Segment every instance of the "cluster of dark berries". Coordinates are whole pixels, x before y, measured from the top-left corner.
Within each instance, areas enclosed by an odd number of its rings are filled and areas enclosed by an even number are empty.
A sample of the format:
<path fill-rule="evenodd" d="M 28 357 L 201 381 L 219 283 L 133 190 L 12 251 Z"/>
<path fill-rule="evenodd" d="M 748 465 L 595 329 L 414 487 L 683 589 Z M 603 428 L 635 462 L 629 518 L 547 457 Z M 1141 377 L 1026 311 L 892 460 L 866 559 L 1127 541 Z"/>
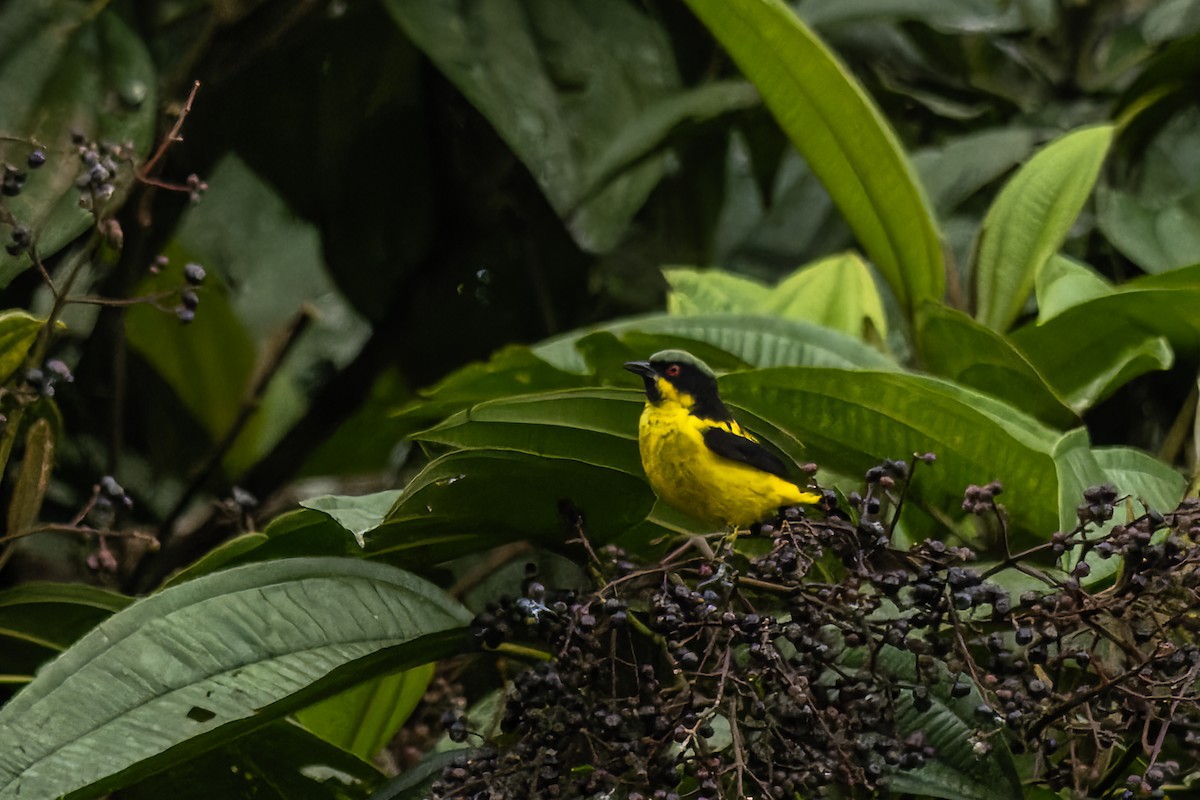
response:
<path fill-rule="evenodd" d="M 43 368 L 30 368 L 25 375 L 26 382 L 42 397 L 54 397 L 56 390 L 56 386 L 60 383 L 71 383 L 74 379 L 73 375 L 65 363 L 57 359 L 51 359 L 44 364 Z"/>
<path fill-rule="evenodd" d="M 10 241 L 6 244 L 5 249 L 8 254 L 12 256 L 16 256 L 25 251 L 29 246 L 31 242 L 31 235 L 28 229 L 20 225 L 13 226 L 10 236 Z"/>
<path fill-rule="evenodd" d="M 953 649 L 952 636 L 923 645 L 923 637 L 947 618 L 945 611 L 916 621 L 891 615 L 902 580 L 875 563 L 886 559 L 888 527 L 879 516 L 911 473 L 905 462 L 890 462 L 871 472 L 861 514 L 837 507 L 831 493 L 829 519 L 813 521 L 794 511 L 761 528 L 752 541 L 769 549 L 752 559 L 739 550 L 719 555 L 701 550 L 666 564 L 640 565 L 618 548 L 604 548 L 591 566 L 604 579 L 595 593 L 555 592 L 528 576 L 522 596 L 493 603 L 475 622 L 477 640 L 486 648 L 540 649 L 548 659 L 516 674 L 509 684 L 499 738 L 464 753 L 434 784 L 435 798 L 548 797 L 583 798 L 617 794 L 649 800 L 702 800 L 733 796 L 792 797 L 881 790 L 894 776 L 923 766 L 937 754 L 920 723 L 938 695 L 948 696 L 953 689 L 935 657 Z M 928 560 L 944 573 L 959 552 L 933 542 Z M 470 737 L 459 717 L 445 720 L 452 739 Z M 812 578 L 834 572 L 836 579 Z"/>
<path fill-rule="evenodd" d="M 72 143 L 76 146 L 82 168 L 75 181 L 76 188 L 81 189 L 80 206 L 90 210 L 97 204 L 103 203 L 110 199 L 116 190 L 113 180 L 117 178 L 121 161 L 129 158 L 134 151 L 132 143 L 118 144 L 107 142 L 89 142 L 83 134 L 76 133 L 72 135 Z"/>
<path fill-rule="evenodd" d="M 819 520 L 788 513 L 733 550 L 677 552 L 668 563 L 643 564 L 611 546 L 589 557 L 598 584 L 594 592 L 555 591 L 528 574 L 521 596 L 496 602 L 475 620 L 479 645 L 517 659 L 540 651 L 544 659 L 511 675 L 498 737 L 471 730 L 457 710 L 442 720 L 452 739 L 469 745 L 433 786 L 435 798 L 619 796 L 659 800 L 741 797 L 779 798 L 844 796 L 921 786 L 905 777 L 944 757 L 946 720 L 955 719 L 954 751 L 965 735 L 971 758 L 950 768 L 994 776 L 989 761 L 1026 753 L 1032 779 L 1054 791 L 1068 790 L 1081 797 L 1162 798 L 1200 756 L 1200 500 L 1190 499 L 1168 515 L 1149 510 L 1124 524 L 1099 529 L 1123 502 L 1111 485 L 1087 489 L 1077 529 L 1052 535 L 1045 544 L 980 565 L 974 550 L 931 539 L 899 552 L 889 541 L 913 465 L 889 461 L 868 472 L 865 486 Z M 993 483 L 968 489 L 964 510 L 1006 521 L 995 501 L 1003 487 Z M 1124 566 L 1109 583 L 1091 587 L 1095 565 L 1116 556 Z M 1026 584 L 1020 592 L 1008 588 L 1016 572 Z"/>
<path fill-rule="evenodd" d="M 1003 492 L 1002 484 L 996 480 L 983 486 L 969 485 L 965 491 L 962 506 L 963 510 L 973 515 L 980 516 L 996 511 L 995 498 Z"/>

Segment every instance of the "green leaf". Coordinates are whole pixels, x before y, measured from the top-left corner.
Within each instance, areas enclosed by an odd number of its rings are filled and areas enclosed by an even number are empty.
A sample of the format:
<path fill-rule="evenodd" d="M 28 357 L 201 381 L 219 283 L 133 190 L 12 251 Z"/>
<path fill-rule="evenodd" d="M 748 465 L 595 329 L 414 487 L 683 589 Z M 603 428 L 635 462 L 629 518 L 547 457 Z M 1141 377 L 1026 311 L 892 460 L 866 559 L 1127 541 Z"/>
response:
<path fill-rule="evenodd" d="M 1056 447 L 1054 454 L 1059 478 L 1059 530 L 1072 530 L 1078 524 L 1077 507 L 1084 502 L 1083 493 L 1088 487 L 1109 482 L 1121 492 L 1160 511 L 1174 509 L 1185 494 L 1187 481 L 1185 477 L 1168 465 L 1140 451 L 1126 447 L 1091 448 L 1083 431 L 1079 430 L 1066 434 Z M 1116 558 L 1102 559 L 1093 553 L 1087 559 L 1092 568 L 1087 583 L 1092 584 L 1103 582 L 1117 572 L 1121 562 Z M 1091 532 L 1091 536 L 1110 531 L 1115 524 L 1125 523 L 1125 512 L 1118 508 L 1111 521 Z M 1141 514 L 1140 504 L 1133 504 L 1132 514 Z"/>
<path fill-rule="evenodd" d="M 889 791 L 953 800 L 1019 800 L 1025 795 L 1010 751 L 1002 738 L 993 739 L 994 746 L 987 756 L 981 757 L 974 752 L 971 735 L 980 728 L 974 712 L 982 700 L 975 686 L 967 696 L 957 699 L 949 697 L 951 676 L 943 671 L 942 680 L 935 684 L 931 693 L 932 706 L 924 712 L 916 711 L 909 692 L 901 693 L 895 720 L 900 731 L 920 731 L 937 753 L 921 767 L 911 770 L 896 769 L 889 772 Z M 888 646 L 879 655 L 880 666 L 891 671 L 903 680 L 912 681 L 916 679 L 912 655 Z"/>
<path fill-rule="evenodd" d="M 726 49 L 745 75 L 756 85 L 779 124 L 825 186 L 868 254 L 902 304 L 911 311 L 922 300 L 942 298 L 944 283 L 942 253 L 930 207 L 894 132 L 861 86 L 831 52 L 791 10 L 779 0 L 688 0 L 688 5 Z"/>
<path fill-rule="evenodd" d="M 1110 124 L 1081 128 L 1054 141 L 1029 160 L 1003 188 L 993 203 L 984 221 L 975 268 L 977 319 L 998 332 L 1008 329 L 1019 315 L 1034 285 L 1037 272 L 1061 246 L 1090 193 L 1113 138 L 1115 127 Z"/>
<path fill-rule="evenodd" d="M 1022 499 L 1010 509 L 1015 527 L 1040 533 L 1057 525 L 1056 478 L 1051 452 L 1060 435 L 1016 408 L 973 390 L 929 376 L 869 370 L 844 370 L 824 368 L 776 368 L 730 374 L 719 381 L 724 399 L 804 441 L 810 460 L 844 474 L 859 474 L 886 458 L 910 458 L 913 453 L 936 452 L 938 461 L 931 469 L 920 469 L 911 491 L 918 501 L 939 508 L 954 507 L 967 484 L 1001 480 L 1009 493 Z"/>
<path fill-rule="evenodd" d="M 886 334 L 887 326 L 882 300 L 868 267 L 856 253 L 845 253 L 828 257 L 799 268 L 771 289 L 750 278 L 720 270 L 699 270 L 687 268 L 664 268 L 664 274 L 671 287 L 667 300 L 668 313 L 682 316 L 719 313 L 760 314 L 777 318 L 809 322 L 861 339 L 868 333 L 881 340 Z"/>
<path fill-rule="evenodd" d="M 805 322 L 776 319 L 768 316 L 706 315 L 687 317 L 658 315 L 630 319 L 588 328 L 545 341 L 532 349 L 534 354 L 564 371 L 585 373 L 590 365 L 576 346 L 587 336 L 604 331 L 627 341 L 636 334 L 652 337 L 663 346 L 687 346 L 682 340 L 705 343 L 721 350 L 752 366 L 808 365 L 817 366 L 858 366 L 879 369 L 898 368 L 892 360 L 878 351 L 844 334 Z M 653 353 L 651 341 L 643 344 L 643 358 Z"/>
<path fill-rule="evenodd" d="M 8 309 L 0 312 L 0 383 L 6 383 L 24 362 L 30 349 L 45 325 L 45 321 L 19 309 Z"/>
<path fill-rule="evenodd" d="M 202 306 L 192 323 L 184 325 L 173 315 L 147 304 L 136 304 L 128 309 L 126 317 L 126 336 L 131 347 L 145 359 L 174 391 L 179 400 L 214 441 L 219 441 L 233 426 L 252 374 L 256 357 L 254 343 L 247 330 L 234 313 L 227 293 L 218 276 L 209 274 L 200 294 Z M 143 282 L 136 293 L 145 294 L 169 290 L 180 286 L 179 274 L 165 270 Z"/>
<path fill-rule="evenodd" d="M 588 536 L 594 542 L 608 542 L 643 521 L 654 504 L 654 497 L 643 477 L 589 462 L 586 451 L 570 459 L 505 450 L 477 449 L 450 453 L 433 461 L 413 479 L 383 525 L 366 536 L 369 557 L 409 558 L 418 563 L 445 560 L 520 539 L 562 542 L 574 536 L 574 514 L 581 513 Z"/>
<path fill-rule="evenodd" d="M 797 270 L 777 285 L 763 313 L 784 318 L 812 322 L 859 339 L 874 338 L 881 340 L 887 335 L 887 323 L 882 300 L 867 264 L 855 253 L 844 253 L 827 257 Z"/>
<path fill-rule="evenodd" d="M 433 428 L 414 434 L 416 440 L 451 446 L 457 449 L 500 449 L 553 458 L 574 459 L 639 476 L 643 474 L 637 448 L 637 423 L 645 397 L 639 392 L 621 390 L 583 389 L 571 391 L 503 398 L 478 404 L 449 418 Z"/>
<path fill-rule="evenodd" d="M 1113 294 L 1114 289 L 1108 281 L 1088 266 L 1060 254 L 1054 254 L 1036 275 L 1035 287 L 1038 306 L 1038 324 L 1043 323 L 1069 308 L 1097 297 Z"/>
<path fill-rule="evenodd" d="M 1200 302 L 1200 264 L 1155 276 L 1144 276 L 1117 287 L 1115 291 L 1074 304 L 1043 323 L 1024 326 L 1012 335 L 1013 342 L 1024 352 L 1059 393 L 1078 411 L 1088 408 L 1131 379 L 1150 370 L 1167 369 L 1174 363 L 1174 350 L 1186 355 L 1200 352 L 1200 318 L 1194 312 Z"/>
<path fill-rule="evenodd" d="M 691 316 L 724 313 L 752 313 L 758 309 L 764 309 L 771 294 L 771 289 L 759 281 L 749 277 L 718 269 L 698 269 L 683 267 L 664 268 L 663 273 L 670 288 L 666 303 L 668 313 L 677 316 Z"/>
<path fill-rule="evenodd" d="M 420 762 L 389 781 L 367 800 L 428 800 L 433 782 L 439 778 L 446 767 L 463 756 L 463 751 L 457 750 L 427 753 Z"/>
<path fill-rule="evenodd" d="M 97 796 L 225 744 L 292 711 L 367 678 L 441 658 L 463 648 L 462 627 L 470 620 L 467 611 L 427 582 L 388 566 L 350 559 L 294 559 L 246 566 L 198 578 L 137 602 L 102 623 L 46 667 L 0 711 L 0 798 L 51 797 L 78 791 L 77 797 Z"/>
<path fill-rule="evenodd" d="M 363 535 L 378 526 L 383 520 L 400 495 L 401 490 L 390 490 L 362 496 L 345 496 L 325 495 L 303 500 L 299 505 L 326 514 L 353 536 L 360 547 L 364 544 Z"/>
<path fill-rule="evenodd" d="M 15 682 L 19 679 L 31 680 L 34 672 L 41 664 L 61 651 L 108 616 L 133 602 L 131 598 L 84 584 L 29 582 L 0 592 L 0 672 Z"/>
<path fill-rule="evenodd" d="M 31 232 L 40 257 L 52 255 L 93 224 L 93 216 L 79 207 L 80 192 L 73 183 L 83 167 L 70 137 L 75 130 L 90 140 L 132 144 L 134 158 L 149 152 L 157 120 L 156 73 L 142 40 L 113 9 L 101 7 L 97 14 L 88 4 L 71 0 L 52 0 L 36 3 L 9 3 L 0 10 L 0 127 L 0 160 L 22 168 L 35 143 L 43 147 L 48 157 L 44 166 L 28 172 L 26 187 L 18 196 L 4 199 L 15 219 Z M 13 256 L 0 251 L 0 289 L 33 264 L 26 254 Z M 112 181 L 117 192 L 104 208 L 117 208 L 133 182 L 132 167 L 124 161 Z"/>
<path fill-rule="evenodd" d="M 1101 189 L 1097 194 L 1098 226 L 1112 244 L 1134 263 L 1149 273 L 1159 273 L 1196 263 L 1200 252 L 1200 189 L 1178 199 L 1148 198 L 1114 189 Z"/>
<path fill-rule="evenodd" d="M 1050 425 L 1066 427 L 1079 422 L 1078 418 L 1030 362 L 1007 338 L 981 325 L 966 314 L 938 304 L 928 303 L 919 310 L 917 319 L 916 342 L 925 367 L 933 373 L 1004 400 Z"/>
<path fill-rule="evenodd" d="M 1007 127 L 987 130 L 953 139 L 943 146 L 917 151 L 912 155 L 912 162 L 935 209 L 942 215 L 947 215 L 965 200 L 1027 158 L 1035 144 L 1035 135 L 1031 129 Z M 959 0 L 951 0 L 952 5 Z"/>
<path fill-rule="evenodd" d="M 387 0 L 385 5 L 397 23 L 484 116 L 532 174 L 552 206 L 567 223 L 577 243 L 586 250 L 603 252 L 618 244 L 629 221 L 665 172 L 662 156 L 647 158 L 589 198 L 590 182 L 603 176 L 592 169 L 611 163 L 610 147 L 625 148 L 617 139 L 625 134 L 625 125 L 670 96 L 680 83 L 669 43 L 660 27 L 647 15 L 630 4 L 616 0 L 546 3 L 529 0 L 507 0 L 465 5 L 449 0 Z M 638 123 L 652 128 L 663 121 Z"/>
<path fill-rule="evenodd" d="M 807 0 L 800 4 L 800 13 L 809 24 L 819 28 L 875 22 L 880 19 L 921 22 L 945 33 L 999 34 L 1021 30 L 1024 26 L 1019 6 L 994 0 Z"/>
<path fill-rule="evenodd" d="M 24 454 L 9 506 L 7 532 L 18 535 L 33 526 L 40 511 L 54 463 L 55 444 L 53 432 L 49 420 L 40 417 L 30 425 L 27 433 Z"/>
<path fill-rule="evenodd" d="M 175 800 L 194 800 L 252 798 L 256 800 L 289 800 L 296 797 L 311 800 L 348 800 L 366 798 L 372 789 L 383 782 L 383 775 L 369 763 L 329 743 L 291 722 L 276 721 L 251 734 L 122 790 L 120 796 L 128 800 L 153 800 L 168 796 Z"/>
<path fill-rule="evenodd" d="M 671 134 L 684 125 L 700 123 L 730 112 L 756 107 L 761 102 L 757 90 L 745 81 L 717 81 L 674 93 L 656 102 L 627 122 L 587 168 L 587 175 L 581 195 L 581 201 L 594 197 L 617 176 L 641 163 L 665 147 Z"/>
<path fill-rule="evenodd" d="M 371 759 L 392 739 L 420 702 L 434 674 L 434 667 L 431 663 L 373 680 L 295 712 L 297 720 L 315 734 L 362 759 Z"/>

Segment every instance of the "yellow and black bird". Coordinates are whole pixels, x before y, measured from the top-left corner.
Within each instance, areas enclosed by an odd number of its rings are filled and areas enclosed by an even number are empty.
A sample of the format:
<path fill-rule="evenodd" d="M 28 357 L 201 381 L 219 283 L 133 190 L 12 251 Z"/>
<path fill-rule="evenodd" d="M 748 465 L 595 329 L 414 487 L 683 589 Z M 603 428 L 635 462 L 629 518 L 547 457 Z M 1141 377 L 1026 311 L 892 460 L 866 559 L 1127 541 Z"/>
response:
<path fill-rule="evenodd" d="M 781 507 L 817 503 L 821 496 L 803 490 L 788 478 L 787 466 L 735 420 L 719 397 L 715 374 L 704 362 L 683 350 L 663 350 L 646 361 L 626 362 L 623 367 L 643 377 L 647 399 L 639 424 L 639 446 L 643 465 L 655 494 L 670 505 L 706 523 L 743 528 L 774 515 Z"/>

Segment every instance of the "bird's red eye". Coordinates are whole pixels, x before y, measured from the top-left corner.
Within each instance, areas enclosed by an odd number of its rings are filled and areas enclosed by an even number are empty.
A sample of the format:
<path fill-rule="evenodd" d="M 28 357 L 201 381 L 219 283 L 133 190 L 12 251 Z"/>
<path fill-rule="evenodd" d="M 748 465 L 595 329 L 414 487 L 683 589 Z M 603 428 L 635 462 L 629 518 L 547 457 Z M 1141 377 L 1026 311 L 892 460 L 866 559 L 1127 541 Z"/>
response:
<path fill-rule="evenodd" d="M 681 367 L 676 364 L 672 364 L 666 368 L 665 372 L 666 376 L 671 377 L 678 377 L 681 373 Z"/>

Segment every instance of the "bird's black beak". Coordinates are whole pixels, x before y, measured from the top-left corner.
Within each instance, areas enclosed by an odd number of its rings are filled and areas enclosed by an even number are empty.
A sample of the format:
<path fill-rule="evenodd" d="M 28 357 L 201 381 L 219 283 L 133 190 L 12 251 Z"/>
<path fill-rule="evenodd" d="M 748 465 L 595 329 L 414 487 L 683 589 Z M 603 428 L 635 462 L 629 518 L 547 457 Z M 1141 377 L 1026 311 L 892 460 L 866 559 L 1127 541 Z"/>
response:
<path fill-rule="evenodd" d="M 655 377 L 657 373 L 648 361 L 631 361 L 623 363 L 624 368 L 629 371 L 641 375 L 646 378 L 651 378 Z"/>

